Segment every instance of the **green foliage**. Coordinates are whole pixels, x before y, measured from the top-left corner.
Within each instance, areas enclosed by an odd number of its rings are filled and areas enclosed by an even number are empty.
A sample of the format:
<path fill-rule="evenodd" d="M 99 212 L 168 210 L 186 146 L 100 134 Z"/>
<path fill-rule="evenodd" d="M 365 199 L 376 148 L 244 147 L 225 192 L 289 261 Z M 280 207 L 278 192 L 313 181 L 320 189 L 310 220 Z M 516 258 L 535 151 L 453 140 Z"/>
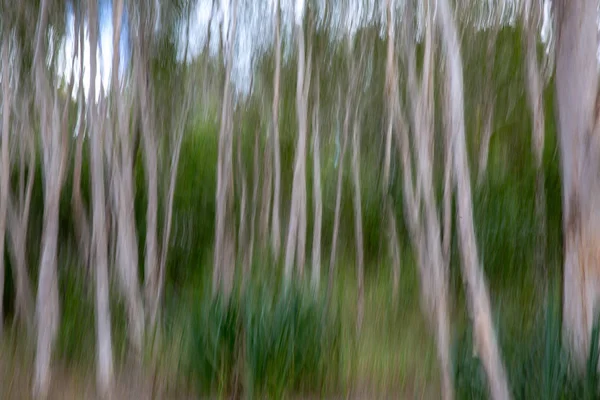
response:
<path fill-rule="evenodd" d="M 511 386 L 512 395 L 517 399 L 543 398 L 548 399 L 594 399 L 600 395 L 600 381 L 598 371 L 600 327 L 598 319 L 593 327 L 592 342 L 584 375 L 577 375 L 569 368 L 571 364 L 568 355 L 561 344 L 560 302 L 558 296 L 549 296 L 544 313 L 540 315 L 532 331 L 518 338 L 507 334 L 506 329 L 498 328 L 503 357 Z M 457 399 L 488 399 L 488 392 L 486 378 L 481 362 L 473 353 L 472 331 L 469 327 L 456 341 L 454 351 L 454 368 Z"/>
<path fill-rule="evenodd" d="M 324 387 L 326 377 L 331 378 L 339 368 L 339 341 L 340 329 L 339 320 L 325 308 L 323 302 L 312 294 L 297 287 L 292 287 L 283 294 L 277 295 L 265 285 L 251 285 L 241 294 L 237 293 L 227 302 L 218 294 L 212 299 L 204 299 L 193 313 L 190 333 L 189 368 L 200 390 L 205 393 L 221 392 L 226 394 L 237 393 L 240 389 L 249 396 L 260 394 L 279 397 L 288 392 L 320 392 Z"/>

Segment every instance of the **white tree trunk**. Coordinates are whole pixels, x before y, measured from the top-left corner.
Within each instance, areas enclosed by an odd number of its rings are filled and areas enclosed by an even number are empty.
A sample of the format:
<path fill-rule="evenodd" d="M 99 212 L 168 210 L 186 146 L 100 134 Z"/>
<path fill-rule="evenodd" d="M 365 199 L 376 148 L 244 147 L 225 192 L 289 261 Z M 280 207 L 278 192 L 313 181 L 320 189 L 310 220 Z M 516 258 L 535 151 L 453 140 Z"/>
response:
<path fill-rule="evenodd" d="M 545 197 L 543 159 L 545 132 L 543 93 L 544 85 L 538 61 L 537 48 L 537 30 L 538 24 L 534 21 L 540 10 L 536 6 L 534 1 L 529 6 L 534 13 L 525 22 L 525 38 L 527 89 L 529 106 L 531 110 L 533 123 L 532 130 L 532 150 L 536 171 L 535 196 L 535 217 L 537 233 L 535 255 L 535 264 L 540 275 L 540 286 L 544 287 L 547 279 L 545 262 L 546 244 L 546 201 Z"/>
<path fill-rule="evenodd" d="M 19 145 L 19 179 L 17 200 L 18 208 L 9 193 L 8 198 L 8 212 L 7 210 L 9 242 L 11 249 L 11 257 L 14 280 L 16 284 L 16 297 L 17 317 L 23 322 L 29 333 L 33 333 L 34 328 L 33 297 L 31 286 L 28 275 L 26 252 L 27 252 L 27 237 L 31 199 L 35 174 L 36 153 L 33 134 L 28 117 L 24 117 L 21 121 L 19 128 L 21 132 Z M 22 115 L 27 115 L 25 111 L 29 105 L 29 101 L 24 99 L 22 107 Z M 25 183 L 25 172 L 27 168 L 27 180 Z M 26 157 L 28 162 L 26 167 Z"/>
<path fill-rule="evenodd" d="M 213 291 L 214 295 L 221 289 L 226 298 L 230 296 L 233 286 L 235 263 L 235 241 L 233 229 L 233 156 L 233 116 L 231 92 L 231 68 L 233 56 L 233 43 L 235 39 L 236 15 L 236 9 L 235 2 L 233 2 L 233 14 L 231 22 L 229 41 L 227 49 L 226 71 L 221 116 L 221 124 L 219 138 L 217 173 L 216 210 L 214 267 L 213 274 Z"/>
<path fill-rule="evenodd" d="M 352 171 L 354 191 L 354 197 L 353 201 L 354 205 L 355 233 L 356 246 L 357 290 L 357 331 L 361 330 L 364 313 L 364 249 L 363 240 L 362 217 L 362 210 L 360 186 L 360 119 L 358 116 L 358 103 L 355 105 L 356 109 L 354 120 L 352 143 L 353 148 L 352 155 Z"/>
<path fill-rule="evenodd" d="M 56 96 L 52 96 L 51 85 L 45 65 L 46 50 L 44 44 L 44 37 L 46 30 L 48 18 L 48 1 L 44 0 L 41 5 L 36 35 L 35 50 L 33 65 L 35 76 L 35 95 L 41 130 L 40 134 L 43 148 L 44 182 L 44 206 L 40 263 L 36 304 L 37 341 L 36 345 L 35 368 L 33 383 L 33 392 L 35 397 L 47 397 L 50 380 L 50 369 L 52 350 L 58 329 L 59 321 L 59 309 L 57 271 L 57 259 L 58 219 L 61 182 L 61 170 L 62 152 L 60 128 L 60 118 Z"/>
<path fill-rule="evenodd" d="M 558 117 L 558 130 L 560 141 L 562 177 L 563 226 L 565 245 L 563 308 L 563 337 L 579 372 L 584 372 L 589 349 L 591 333 L 600 292 L 599 256 L 600 244 L 600 220 L 598 214 L 600 203 L 600 188 L 598 182 L 598 172 L 600 162 L 597 115 L 598 110 L 597 95 L 598 76 L 596 53 L 598 44 L 596 18 L 597 12 L 597 2 L 593 0 L 567 1 L 562 0 L 555 3 L 557 32 L 556 53 L 556 86 Z"/>
<path fill-rule="evenodd" d="M 298 123 L 298 137 L 295 162 L 289 223 L 286 248 L 284 279 L 287 286 L 292 280 L 292 271 L 295 257 L 299 274 L 302 278 L 305 259 L 306 229 L 307 222 L 306 211 L 306 161 L 308 129 L 307 124 L 308 91 L 310 84 L 311 58 L 311 50 L 309 49 L 308 61 L 305 57 L 305 44 L 303 27 L 297 24 L 296 29 L 298 37 L 298 69 L 296 91 L 296 103 Z"/>
<path fill-rule="evenodd" d="M 2 338 L 4 329 L 3 324 L 4 315 L 3 310 L 3 301 L 5 274 L 4 255 L 6 224 L 9 183 L 9 170 L 10 166 L 9 151 L 10 106 L 12 101 L 11 96 L 11 89 L 9 79 L 10 76 L 9 71 L 9 36 L 7 27 L 4 27 L 4 33 L 1 42 L 2 74 L 2 124 L 1 151 L 0 190 L 0 338 Z"/>
<path fill-rule="evenodd" d="M 90 85 L 89 93 L 90 103 L 89 112 L 91 132 L 90 144 L 92 199 L 92 249 L 96 286 L 96 329 L 97 351 L 97 383 L 99 392 L 105 396 L 111 392 L 113 377 L 113 363 L 109 298 L 108 259 L 108 247 L 106 223 L 106 210 L 103 151 L 104 129 L 101 119 L 97 119 L 98 115 L 98 107 L 95 103 L 95 85 Z M 96 0 L 89 0 L 90 40 L 90 49 L 97 49 L 98 22 L 97 5 Z M 92 50 L 90 58 L 90 71 L 91 81 L 95 83 L 96 75 L 96 52 Z"/>
<path fill-rule="evenodd" d="M 466 148 L 464 117 L 463 75 L 458 34 L 451 9 L 447 0 L 439 0 L 437 10 L 437 14 L 441 32 L 442 44 L 446 58 L 446 69 L 448 89 L 451 124 L 449 133 L 453 150 L 453 161 L 457 200 L 457 216 L 462 264 L 462 270 L 466 284 L 471 316 L 473 323 L 476 348 L 486 371 L 491 394 L 494 399 L 510 399 L 508 384 L 493 326 L 490 301 L 485 280 L 478 257 L 474 228 L 470 176 Z"/>
<path fill-rule="evenodd" d="M 120 52 L 119 48 L 124 4 L 122 0 L 114 0 L 113 5 L 113 29 L 112 94 L 114 101 L 112 109 L 114 144 L 114 155 L 112 165 L 114 172 L 114 180 L 112 187 L 118 189 L 115 195 L 116 221 L 116 258 L 120 284 L 125 300 L 128 319 L 128 336 L 137 357 L 141 356 L 144 336 L 144 312 L 142 298 L 139 287 L 138 270 L 138 246 L 135 222 L 134 204 L 133 149 L 131 139 L 130 126 L 131 102 L 126 99 L 126 94 L 121 93 L 119 79 Z"/>
<path fill-rule="evenodd" d="M 334 212 L 334 222 L 332 236 L 331 248 L 329 268 L 327 294 L 330 296 L 332 292 L 337 253 L 337 245 L 339 233 L 342 195 L 342 191 L 344 167 L 345 156 L 347 145 L 350 115 L 350 97 L 348 94 L 346 98 L 344 122 L 341 134 L 342 136 L 341 142 L 342 141 L 338 167 L 338 172 L 336 188 L 336 200 Z M 338 105 L 341 101 L 340 91 L 338 92 Z"/>
<path fill-rule="evenodd" d="M 281 235 L 280 211 L 281 195 L 281 167 L 280 152 L 279 129 L 279 94 L 281 63 L 281 47 L 280 24 L 280 9 L 279 0 L 276 0 L 275 21 L 275 63 L 274 86 L 274 94 L 272 108 L 273 147 L 274 173 L 273 212 L 271 233 L 273 254 L 276 260 L 279 259 Z"/>
<path fill-rule="evenodd" d="M 318 73 L 315 81 L 317 86 L 315 90 L 316 102 L 313 108 L 313 192 L 314 220 L 312 250 L 312 268 L 311 283 L 315 291 L 319 289 L 321 270 L 321 250 L 322 218 L 323 209 L 322 200 L 321 175 L 319 122 L 319 115 L 320 77 Z"/>

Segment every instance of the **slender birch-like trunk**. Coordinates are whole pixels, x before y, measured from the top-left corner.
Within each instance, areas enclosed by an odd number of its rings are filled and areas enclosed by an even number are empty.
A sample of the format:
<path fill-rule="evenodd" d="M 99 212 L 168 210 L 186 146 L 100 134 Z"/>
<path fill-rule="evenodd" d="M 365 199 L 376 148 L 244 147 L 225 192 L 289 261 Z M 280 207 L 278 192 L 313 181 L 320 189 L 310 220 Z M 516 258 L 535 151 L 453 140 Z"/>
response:
<path fill-rule="evenodd" d="M 113 363 L 109 298 L 108 259 L 108 247 L 106 221 L 106 211 L 103 151 L 104 127 L 98 118 L 98 110 L 100 106 L 95 104 L 95 85 L 90 85 L 89 94 L 89 114 L 91 131 L 90 146 L 92 194 L 92 223 L 93 267 L 95 271 L 96 289 L 96 299 L 97 383 L 99 392 L 106 397 L 111 391 L 113 379 Z M 96 0 L 90 0 L 88 6 L 90 29 L 90 49 L 96 49 L 98 44 L 98 12 Z M 95 82 L 97 72 L 95 51 L 91 51 L 90 60 L 90 70 L 91 82 Z"/>
<path fill-rule="evenodd" d="M 279 259 L 281 235 L 280 211 L 281 195 L 281 168 L 280 151 L 279 128 L 279 100 L 281 65 L 281 44 L 280 21 L 280 0 L 275 0 L 275 19 L 274 23 L 275 41 L 275 63 L 274 86 L 274 94 L 272 108 L 273 155 L 274 169 L 273 203 L 271 236 L 272 240 L 272 249 L 275 260 Z"/>
<path fill-rule="evenodd" d="M 217 174 L 216 210 L 214 268 L 213 273 L 213 294 L 215 294 L 221 289 L 226 298 L 230 296 L 233 286 L 235 263 L 235 241 L 233 229 L 233 145 L 233 115 L 231 93 L 231 65 L 232 65 L 236 23 L 236 2 L 233 1 L 233 14 L 229 31 L 229 40 L 227 44 L 225 85 L 224 83 L 218 151 Z"/>
<path fill-rule="evenodd" d="M 342 140 L 338 166 L 338 172 L 336 188 L 336 199 L 334 213 L 334 220 L 330 258 L 329 267 L 327 294 L 329 298 L 333 289 L 333 284 L 337 254 L 337 245 L 339 233 L 340 217 L 341 212 L 342 190 L 344 167 L 345 155 L 346 151 L 350 116 L 350 94 L 346 95 L 345 113 L 342 131 Z M 338 105 L 341 101 L 341 90 L 338 93 Z"/>
<path fill-rule="evenodd" d="M 313 195 L 314 217 L 313 237 L 312 246 L 312 271 L 311 280 L 312 286 L 315 291 L 319 290 L 321 270 L 321 251 L 322 219 L 323 207 L 322 200 L 321 177 L 320 144 L 320 122 L 319 118 L 320 96 L 320 70 L 318 67 L 315 85 L 315 103 L 313 107 L 313 121 L 312 125 L 313 139 Z"/>
<path fill-rule="evenodd" d="M 537 51 L 537 30 L 540 11 L 537 6 L 536 1 L 532 1 L 529 5 L 530 14 L 525 16 L 524 27 L 525 33 L 524 44 L 526 55 L 527 96 L 533 121 L 532 132 L 532 150 L 536 171 L 535 196 L 535 217 L 537 232 L 535 255 L 535 264 L 540 275 L 540 282 L 544 292 L 547 276 L 545 263 L 546 245 L 546 216 L 545 177 L 543 165 L 543 159 L 545 132 L 543 93 L 544 85 L 539 65 Z"/>
<path fill-rule="evenodd" d="M 460 241 L 461 263 L 469 304 L 469 309 L 474 327 L 474 339 L 477 352 L 482 361 L 488 380 L 491 396 L 495 399 L 509 399 L 510 395 L 506 373 L 504 369 L 492 321 L 491 306 L 484 275 L 479 262 L 474 227 L 470 177 L 466 147 L 464 114 L 463 71 L 458 34 L 451 8 L 447 0 L 439 0 L 437 7 L 437 18 L 441 33 L 441 41 L 446 60 L 446 76 L 448 87 L 448 103 L 451 119 L 449 134 L 452 140 L 454 175 L 456 191 L 458 232 Z"/>
<path fill-rule="evenodd" d="M 303 10 L 296 10 L 297 16 L 295 27 L 298 39 L 298 67 L 296 91 L 296 104 L 298 123 L 298 136 L 292 191 L 292 197 L 286 247 L 284 278 L 286 286 L 290 284 L 292 277 L 292 271 L 295 257 L 299 276 L 302 277 L 305 259 L 306 229 L 307 220 L 306 213 L 306 174 L 307 124 L 307 100 L 310 83 L 311 63 L 311 50 L 309 46 L 308 61 L 305 57 L 305 47 L 304 30 L 301 24 L 304 12 Z"/>
<path fill-rule="evenodd" d="M 36 304 L 36 322 L 37 326 L 35 368 L 33 382 L 33 393 L 35 397 L 46 397 L 49 389 L 52 348 L 57 335 L 60 316 L 59 311 L 57 264 L 59 202 L 64 168 L 64 150 L 62 142 L 60 113 L 56 90 L 52 93 L 52 86 L 45 63 L 47 52 L 45 45 L 45 34 L 48 23 L 49 5 L 47 0 L 41 2 L 37 26 L 33 64 L 35 83 L 35 96 L 40 125 L 40 133 L 43 150 L 44 182 L 44 205 L 40 263 Z"/>
<path fill-rule="evenodd" d="M 1 40 L 2 76 L 2 130 L 0 155 L 1 159 L 0 182 L 0 339 L 3 335 L 3 320 L 4 316 L 3 311 L 3 304 L 5 273 L 4 254 L 7 212 L 7 207 L 9 191 L 9 170 L 10 166 L 9 149 L 10 108 L 12 101 L 11 87 L 9 79 L 10 77 L 9 65 L 10 57 L 9 38 L 10 38 L 8 26 L 5 26 L 3 30 L 3 36 Z"/>

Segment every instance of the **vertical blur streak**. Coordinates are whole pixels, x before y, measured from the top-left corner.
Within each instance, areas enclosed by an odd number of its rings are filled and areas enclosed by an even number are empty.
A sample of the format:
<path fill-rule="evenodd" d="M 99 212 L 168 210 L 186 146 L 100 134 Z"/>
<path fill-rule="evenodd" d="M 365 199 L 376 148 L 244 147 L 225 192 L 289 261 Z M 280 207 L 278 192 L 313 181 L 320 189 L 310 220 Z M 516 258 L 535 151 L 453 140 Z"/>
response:
<path fill-rule="evenodd" d="M 443 50 L 446 56 L 446 78 L 448 82 L 448 91 L 451 121 L 449 134 L 452 142 L 457 202 L 457 216 L 462 270 L 466 284 L 472 322 L 474 326 L 476 348 L 481 358 L 487 375 L 491 396 L 495 399 L 510 399 L 508 384 L 491 318 L 491 306 L 484 275 L 479 262 L 474 227 L 470 177 L 466 149 L 463 88 L 463 74 L 458 35 L 451 8 L 447 0 L 438 0 L 438 22 L 440 26 Z"/>
<path fill-rule="evenodd" d="M 106 219 L 106 212 L 103 150 L 104 132 L 103 113 L 99 113 L 101 105 L 95 101 L 95 85 L 91 85 L 89 99 L 90 139 L 92 201 L 92 267 L 95 272 L 96 336 L 96 359 L 97 365 L 96 369 L 98 389 L 102 396 L 109 396 L 113 382 L 113 364 L 109 296 L 108 261 L 108 249 Z M 91 81 L 95 82 L 97 70 L 96 63 L 96 49 L 98 45 L 98 15 L 97 0 L 89 0 L 88 5 L 89 29 L 90 57 L 90 71 Z"/>

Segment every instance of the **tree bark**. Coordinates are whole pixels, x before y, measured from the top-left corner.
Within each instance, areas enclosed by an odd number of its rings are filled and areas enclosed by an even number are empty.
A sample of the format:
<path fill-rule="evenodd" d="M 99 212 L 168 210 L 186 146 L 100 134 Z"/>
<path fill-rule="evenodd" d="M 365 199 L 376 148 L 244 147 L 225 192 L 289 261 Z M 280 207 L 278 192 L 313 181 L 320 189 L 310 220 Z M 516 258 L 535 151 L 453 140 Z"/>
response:
<path fill-rule="evenodd" d="M 237 174 L 239 177 L 240 195 L 238 237 L 238 258 L 239 256 L 243 267 L 242 272 L 243 276 L 242 278 L 243 282 L 246 282 L 248 278 L 246 266 L 248 261 L 248 257 L 247 214 L 247 178 L 243 160 L 242 150 L 243 144 L 243 130 L 239 128 L 237 148 Z"/>
<path fill-rule="evenodd" d="M 274 25 L 275 37 L 275 63 L 274 86 L 274 94 L 272 108 L 273 146 L 274 176 L 273 209 L 271 236 L 272 240 L 272 250 L 275 259 L 279 259 L 281 235 L 280 219 L 281 187 L 281 167 L 280 152 L 279 129 L 279 94 L 281 63 L 281 48 L 280 25 L 280 1 L 276 0 L 275 5 L 275 21 Z"/>
<path fill-rule="evenodd" d="M 384 207 L 384 214 L 388 221 L 388 245 L 392 255 L 392 296 L 395 305 L 398 294 L 400 278 L 400 251 L 397 232 L 395 212 L 392 203 L 392 198 L 389 192 L 390 170 L 392 149 L 393 127 L 393 112 L 388 112 L 388 123 L 385 140 L 384 171 L 383 175 Z M 395 38 L 394 28 L 395 24 L 394 12 L 394 8 L 391 0 L 387 0 L 387 39 L 388 41 L 387 46 L 385 96 L 387 97 L 391 95 L 393 88 L 397 84 L 394 72 Z M 389 102 L 392 99 L 384 99 Z"/>
<path fill-rule="evenodd" d="M 7 209 L 9 186 L 9 170 L 10 166 L 9 151 L 10 106 L 12 101 L 11 96 L 11 89 L 9 80 L 10 76 L 9 71 L 9 40 L 8 27 L 4 27 L 4 33 L 1 41 L 2 73 L 2 127 L 1 160 L 0 181 L 0 338 L 2 338 L 4 329 L 3 324 L 4 315 L 3 312 L 3 303 L 5 274 L 4 255 Z"/>
<path fill-rule="evenodd" d="M 438 4 L 437 13 L 442 39 L 442 47 L 446 56 L 446 82 L 448 88 L 451 123 L 449 132 L 453 153 L 454 176 L 456 188 L 457 216 L 462 263 L 461 264 L 469 301 L 471 317 L 473 321 L 476 348 L 486 371 L 491 395 L 495 399 L 510 399 L 508 384 L 492 322 L 490 301 L 484 276 L 479 263 L 474 227 L 469 167 L 467 158 L 464 120 L 463 75 L 458 34 L 450 6 L 447 0 L 441 0 Z"/>
<path fill-rule="evenodd" d="M 231 93 L 231 69 L 232 65 L 236 23 L 236 6 L 234 0 L 229 40 L 226 57 L 226 71 L 221 116 L 221 124 L 219 136 L 217 171 L 217 177 L 215 239 L 215 246 L 213 280 L 213 294 L 222 291 L 226 299 L 230 296 L 233 286 L 235 263 L 235 241 L 233 229 L 233 139 L 233 115 Z"/>
<path fill-rule="evenodd" d="M 123 0 L 114 0 L 113 5 L 113 49 L 111 90 L 114 101 L 112 109 L 113 125 L 113 159 L 112 166 L 114 173 L 112 187 L 118 191 L 114 195 L 116 214 L 116 256 L 121 290 L 124 296 L 128 320 L 128 336 L 132 347 L 137 357 L 141 356 L 144 337 L 144 309 L 139 287 L 138 270 L 138 246 L 135 222 L 134 199 L 133 159 L 130 126 L 131 103 L 121 91 L 119 82 L 120 50 L 120 43 L 123 11 L 124 7 Z"/>
<path fill-rule="evenodd" d="M 166 276 L 166 270 L 172 223 L 173 209 L 179 162 L 185 129 L 188 113 L 191 107 L 191 95 L 187 89 L 184 95 L 183 106 L 182 104 L 181 113 L 175 123 L 173 131 L 175 136 L 173 149 L 171 154 L 170 173 L 168 187 L 166 194 L 165 205 L 166 203 L 165 218 L 162 229 L 163 235 L 163 239 L 160 258 L 159 271 L 158 293 L 156 297 L 156 301 L 153 307 L 152 316 L 153 325 L 156 322 L 163 296 L 164 296 L 164 291 Z M 189 28 L 189 17 L 188 19 L 188 30 Z M 187 44 L 185 54 L 187 55 Z"/>
<path fill-rule="evenodd" d="M 21 140 L 19 144 L 19 178 L 17 202 L 19 206 L 17 208 L 10 192 L 7 197 L 8 203 L 7 212 L 10 252 L 13 269 L 13 277 L 16 284 L 16 302 L 17 312 L 15 316 L 17 320 L 21 320 L 29 334 L 34 332 L 33 296 L 28 274 L 26 251 L 27 251 L 27 235 L 29 223 L 29 213 L 35 173 L 35 162 L 36 158 L 34 140 L 27 116 L 26 110 L 29 105 L 28 101 L 23 101 L 22 113 L 23 117 L 20 125 L 21 133 Z M 25 184 L 25 169 L 26 153 L 28 153 L 27 181 Z"/>
<path fill-rule="evenodd" d="M 525 22 L 525 38 L 527 89 L 529 106 L 531 110 L 533 123 L 532 130 L 532 150 L 536 172 L 535 195 L 535 216 L 537 232 L 535 255 L 535 264 L 540 275 L 539 281 L 543 292 L 545 293 L 545 286 L 547 279 L 545 262 L 546 246 L 546 203 L 544 183 L 545 179 L 543 165 L 545 126 L 543 104 L 543 93 L 544 85 L 539 66 L 537 51 L 537 24 L 535 19 L 539 12 L 535 2 L 530 2 L 530 9 L 533 13 Z"/>
<path fill-rule="evenodd" d="M 41 4 L 37 27 L 33 65 L 35 77 L 35 90 L 36 102 L 40 121 L 44 171 L 44 205 L 40 264 L 36 305 L 36 318 L 37 328 L 35 366 L 33 382 L 33 396 L 43 398 L 47 396 L 50 380 L 50 369 L 52 349 L 58 329 L 59 321 L 59 304 L 58 295 L 57 262 L 58 220 L 60 192 L 62 181 L 62 153 L 60 125 L 60 115 L 56 93 L 52 96 L 50 79 L 45 65 L 46 51 L 44 43 L 44 37 L 48 22 L 48 0 L 44 0 Z"/>
<path fill-rule="evenodd" d="M 489 39 L 488 37 L 486 60 L 484 88 L 482 100 L 485 118 L 481 140 L 479 155 L 478 184 L 482 184 L 486 174 L 488 162 L 490 141 L 493 134 L 494 108 L 495 102 L 495 94 L 493 90 L 493 77 L 494 59 L 495 45 L 498 29 L 495 25 L 491 30 Z"/>
<path fill-rule="evenodd" d="M 600 291 L 599 257 L 600 243 L 599 197 L 598 170 L 600 161 L 597 117 L 598 113 L 597 90 L 598 81 L 596 53 L 598 44 L 596 19 L 598 2 L 591 0 L 573 2 L 560 0 L 555 4 L 557 33 L 556 40 L 556 91 L 561 158 L 564 246 L 563 338 L 567 348 L 572 354 L 575 366 L 580 373 L 584 372 L 590 345 L 590 338 Z"/>
<path fill-rule="evenodd" d="M 448 306 L 448 283 L 449 277 L 445 266 L 442 248 L 440 223 L 436 207 L 435 191 L 433 185 L 433 174 L 434 108 L 434 46 L 432 9 L 428 6 L 426 10 L 425 46 L 421 81 L 417 82 L 414 44 L 407 45 L 408 67 L 408 85 L 413 111 L 413 124 L 412 135 L 417 171 L 417 196 L 423 200 L 424 215 L 420 217 L 420 208 L 411 200 L 413 188 L 411 183 L 413 179 L 406 176 L 409 170 L 405 164 L 405 185 L 410 188 L 410 192 L 405 189 L 406 204 L 414 206 L 412 213 L 416 213 L 416 220 L 409 222 L 409 228 L 420 266 L 421 277 L 427 314 L 435 328 L 435 336 L 442 377 L 442 393 L 444 398 L 452 400 L 454 393 L 450 348 L 450 328 Z M 406 147 L 403 155 L 404 163 L 410 163 Z M 405 40 L 411 40 L 412 36 L 408 30 Z M 404 148 L 408 145 L 409 139 L 403 138 Z M 405 130 L 401 131 L 406 136 Z"/>
<path fill-rule="evenodd" d="M 85 105 L 83 79 L 83 73 L 80 72 L 78 86 L 78 119 L 76 127 L 76 146 L 74 159 L 73 182 L 71 201 L 73 212 L 75 233 L 77 238 L 81 261 L 86 273 L 86 277 L 89 277 L 91 242 L 90 223 L 88 217 L 87 207 L 84 205 L 81 193 L 81 185 L 82 157 L 85 132 Z M 83 8 L 81 5 L 77 10 L 76 15 L 75 22 L 77 34 L 75 41 L 76 54 L 79 56 L 79 70 L 83 72 L 84 66 L 83 51 L 84 41 Z"/>
<path fill-rule="evenodd" d="M 362 210 L 360 186 L 360 120 L 358 116 L 358 101 L 355 106 L 356 107 L 354 121 L 352 144 L 353 148 L 352 161 L 352 169 L 354 192 L 354 208 L 355 230 L 356 249 L 357 285 L 357 331 L 360 332 L 364 314 L 364 250 L 363 241 L 362 218 Z"/>
<path fill-rule="evenodd" d="M 345 113 L 342 131 L 342 141 L 341 150 L 339 158 L 337 182 L 336 187 L 336 200 L 334 214 L 334 220 L 330 258 L 329 267 L 328 281 L 327 296 L 330 297 L 332 293 L 335 268 L 337 253 L 337 245 L 339 233 L 340 217 L 341 212 L 342 190 L 344 166 L 345 155 L 346 151 L 350 116 L 350 94 L 346 95 Z M 339 91 L 338 94 L 338 105 L 341 101 L 341 96 Z"/>
<path fill-rule="evenodd" d="M 296 28 L 298 39 L 298 69 L 296 91 L 296 103 L 298 123 L 298 137 L 292 191 L 292 197 L 286 248 L 284 280 L 288 286 L 292 278 L 292 271 L 295 257 L 299 275 L 302 279 L 305 260 L 305 251 L 307 222 L 306 209 L 306 155 L 308 130 L 307 123 L 308 92 L 310 85 L 311 63 L 311 54 L 312 50 L 309 45 L 308 59 L 305 59 L 305 47 L 304 30 L 301 24 L 296 23 Z"/>
<path fill-rule="evenodd" d="M 320 148 L 319 112 L 320 102 L 320 74 L 317 69 L 315 95 L 316 101 L 313 107 L 313 192 L 314 220 L 312 250 L 312 271 L 311 280 L 312 286 L 315 291 L 319 290 L 321 270 L 321 250 L 322 218 L 323 209 L 322 200 L 321 177 Z"/>
<path fill-rule="evenodd" d="M 105 191 L 103 151 L 104 129 L 103 124 L 96 126 L 97 107 L 95 103 L 95 85 L 91 84 L 89 89 L 90 109 L 89 113 L 91 132 L 90 146 L 91 166 L 92 200 L 93 217 L 92 222 L 92 240 L 93 248 L 92 252 L 95 272 L 96 288 L 96 329 L 97 351 L 97 383 L 99 392 L 104 396 L 109 395 L 113 381 L 113 363 L 109 298 L 108 261 L 108 244 L 107 240 Z M 89 0 L 90 49 L 96 49 L 98 44 L 98 23 L 97 4 L 96 0 Z M 95 51 L 91 51 L 90 60 L 90 70 L 91 82 L 95 82 L 97 72 Z"/>
<path fill-rule="evenodd" d="M 246 276 L 250 277 L 254 255 L 255 238 L 256 228 L 256 217 L 258 205 L 258 197 L 260 178 L 259 148 L 260 146 L 260 130 L 256 128 L 255 133 L 254 149 L 253 162 L 253 187 L 251 205 L 250 228 L 249 226 L 250 236 L 248 250 L 247 264 L 244 266 Z"/>

